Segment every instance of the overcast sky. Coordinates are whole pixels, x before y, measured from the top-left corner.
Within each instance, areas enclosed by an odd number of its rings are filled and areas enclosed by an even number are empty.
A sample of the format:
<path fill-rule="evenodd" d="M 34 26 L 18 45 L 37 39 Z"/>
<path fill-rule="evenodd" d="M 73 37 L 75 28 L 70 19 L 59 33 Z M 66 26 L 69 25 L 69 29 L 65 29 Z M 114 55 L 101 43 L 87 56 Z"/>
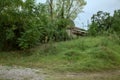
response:
<path fill-rule="evenodd" d="M 74 20 L 76 27 L 82 27 L 86 25 L 87 25 L 88 22 L 90 22 L 90 19 L 93 14 L 101 10 L 102 11 L 110 12 L 111 14 L 112 15 L 114 11 L 114 10 L 119 9 L 120 9 L 120 0 L 84 0 L 87 1 L 87 5 L 85 6 L 83 10 L 85 12 L 83 13 L 78 14 L 77 18 Z M 47 0 L 35 0 L 38 2 L 43 2 L 43 3 Z"/>

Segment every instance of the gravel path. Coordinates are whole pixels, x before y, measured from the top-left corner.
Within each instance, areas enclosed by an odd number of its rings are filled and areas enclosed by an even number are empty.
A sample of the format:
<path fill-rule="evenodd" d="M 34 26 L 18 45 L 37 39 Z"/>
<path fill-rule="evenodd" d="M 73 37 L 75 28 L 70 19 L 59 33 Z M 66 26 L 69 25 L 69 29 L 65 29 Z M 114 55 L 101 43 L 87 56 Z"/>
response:
<path fill-rule="evenodd" d="M 120 80 L 120 70 L 111 71 L 105 72 L 107 71 L 103 72 L 101 72 L 89 73 L 91 72 L 87 73 L 62 73 L 52 72 L 46 71 L 46 72 L 42 69 L 35 69 L 27 68 L 12 66 L 13 67 L 4 66 L 0 65 L 0 80 L 47 80 L 45 79 L 50 80 Z"/>
<path fill-rule="evenodd" d="M 0 66 L 0 80 L 44 80 L 45 76 L 45 74 L 43 74 L 43 71 L 39 69 L 40 70 L 36 69 L 27 68 L 19 67 L 12 67 L 4 66 Z"/>

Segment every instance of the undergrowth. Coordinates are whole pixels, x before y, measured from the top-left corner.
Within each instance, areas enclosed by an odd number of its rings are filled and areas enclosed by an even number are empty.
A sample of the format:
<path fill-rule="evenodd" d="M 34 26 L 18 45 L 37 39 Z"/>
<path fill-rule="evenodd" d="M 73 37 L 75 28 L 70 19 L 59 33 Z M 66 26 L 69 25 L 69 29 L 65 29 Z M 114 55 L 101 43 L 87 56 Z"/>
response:
<path fill-rule="evenodd" d="M 80 37 L 79 39 L 71 40 L 72 41 L 60 42 L 56 43 L 52 42 L 48 44 L 45 44 L 41 46 L 39 46 L 28 51 L 18 51 L 4 52 L 0 52 L 0 64 L 3 65 L 14 65 L 30 67 L 42 68 L 51 70 L 64 72 L 69 71 L 75 72 L 86 71 L 100 71 L 112 69 L 119 69 L 120 67 L 120 43 L 119 45 L 117 40 L 112 37 Z"/>

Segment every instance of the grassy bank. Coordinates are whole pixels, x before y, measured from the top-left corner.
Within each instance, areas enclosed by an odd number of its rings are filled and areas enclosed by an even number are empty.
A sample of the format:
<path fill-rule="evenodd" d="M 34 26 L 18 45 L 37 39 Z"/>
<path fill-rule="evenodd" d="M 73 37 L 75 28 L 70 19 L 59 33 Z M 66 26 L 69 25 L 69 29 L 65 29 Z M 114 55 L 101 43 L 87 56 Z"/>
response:
<path fill-rule="evenodd" d="M 61 72 L 66 71 L 76 72 L 85 71 L 100 71 L 112 69 L 116 69 L 120 68 L 120 45 L 118 41 L 112 37 L 83 37 L 81 38 L 69 41 L 64 42 L 60 42 L 56 43 L 50 42 L 49 44 L 45 44 L 32 49 L 27 51 L 16 51 L 4 52 L 0 52 L 0 64 L 5 65 L 16 65 L 20 66 L 31 67 L 42 68 Z"/>

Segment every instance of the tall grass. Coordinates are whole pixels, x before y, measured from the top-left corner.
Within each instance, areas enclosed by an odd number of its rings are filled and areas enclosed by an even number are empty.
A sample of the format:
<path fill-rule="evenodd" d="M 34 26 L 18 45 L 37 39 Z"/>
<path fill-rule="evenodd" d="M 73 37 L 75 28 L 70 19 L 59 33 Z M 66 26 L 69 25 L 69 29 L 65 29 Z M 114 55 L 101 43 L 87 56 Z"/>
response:
<path fill-rule="evenodd" d="M 120 68 L 120 46 L 113 37 L 102 37 L 98 36 L 100 37 L 81 37 L 81 38 L 69 41 L 56 43 L 45 44 L 36 48 L 30 50 L 28 53 L 24 52 L 26 55 L 27 54 L 31 53 L 31 55 L 28 55 L 26 56 L 22 54 L 23 52 L 2 52 L 0 54 L 0 64 L 9 65 L 17 65 L 31 67 L 40 67 L 46 69 L 58 71 L 72 71 L 76 72 L 85 71 L 99 71 L 111 69 L 116 69 Z"/>

